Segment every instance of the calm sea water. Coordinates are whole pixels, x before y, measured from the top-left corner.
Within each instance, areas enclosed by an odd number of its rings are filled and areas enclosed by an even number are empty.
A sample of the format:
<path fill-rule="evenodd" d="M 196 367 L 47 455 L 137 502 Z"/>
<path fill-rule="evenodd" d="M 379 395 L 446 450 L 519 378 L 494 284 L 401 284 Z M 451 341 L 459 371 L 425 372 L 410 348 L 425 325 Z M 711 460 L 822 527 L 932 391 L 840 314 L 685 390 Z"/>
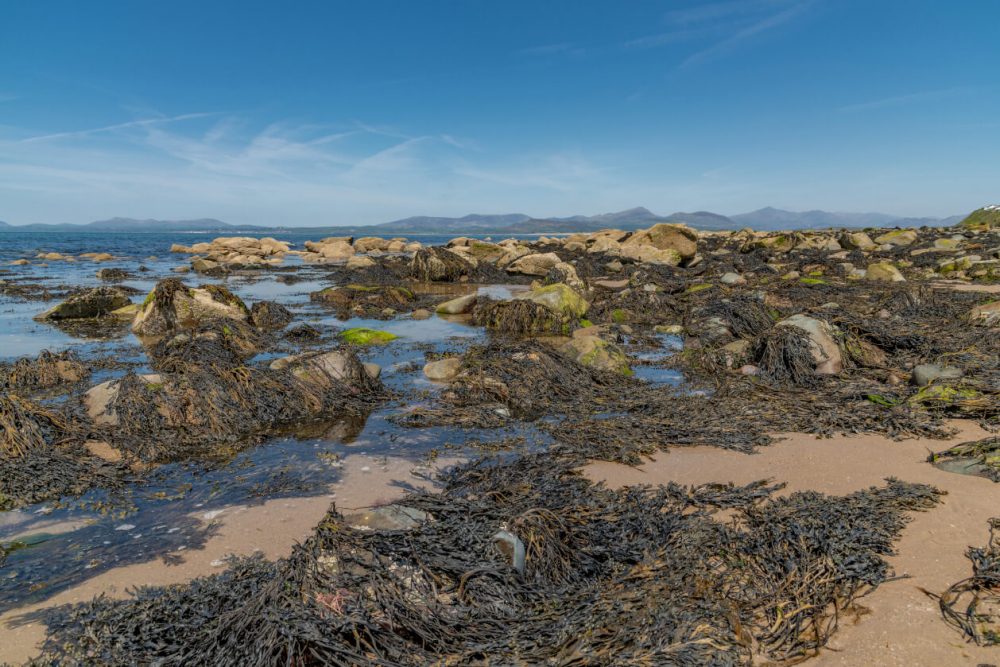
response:
<path fill-rule="evenodd" d="M 40 252 L 58 252 L 68 254 L 79 254 L 85 252 L 106 252 L 119 256 L 138 258 L 168 255 L 171 244 L 190 245 L 211 240 L 221 235 L 217 233 L 110 233 L 86 232 L 72 233 L 50 232 L 0 232 L 0 261 L 6 262 L 20 258 L 32 258 Z M 257 237 L 271 236 L 290 243 L 297 249 L 302 249 L 305 241 L 322 238 L 315 232 L 283 232 L 281 233 L 243 234 L 238 235 Z M 429 245 L 443 244 L 459 234 L 447 235 L 430 235 L 410 234 L 407 238 Z M 482 238 L 486 235 L 470 235 L 470 237 Z"/>

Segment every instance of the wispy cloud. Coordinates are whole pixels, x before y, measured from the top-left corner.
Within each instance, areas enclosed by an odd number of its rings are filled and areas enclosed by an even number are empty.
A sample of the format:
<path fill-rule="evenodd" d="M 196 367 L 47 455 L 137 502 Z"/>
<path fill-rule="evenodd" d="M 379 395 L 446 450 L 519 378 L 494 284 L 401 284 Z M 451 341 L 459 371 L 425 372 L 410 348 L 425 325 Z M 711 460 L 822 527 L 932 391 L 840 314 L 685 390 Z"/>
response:
<path fill-rule="evenodd" d="M 722 40 L 686 58 L 679 67 L 683 69 L 721 58 L 736 50 L 745 43 L 758 36 L 773 30 L 803 15 L 818 0 L 803 0 L 774 13 L 770 14 L 739 30 Z"/>
<path fill-rule="evenodd" d="M 211 113 L 190 113 L 169 117 L 160 117 L 135 120 L 117 124 L 88 129 L 37 135 L 21 139 L 19 143 L 30 143 L 80 137 L 132 128 L 144 127 L 208 117 L 217 114 Z"/>
<path fill-rule="evenodd" d="M 474 139 L 445 134 L 415 134 L 358 120 L 331 124 L 255 123 L 247 117 L 188 114 L 138 119 L 82 130 L 30 134 L 16 128 L 0 128 L 0 195 L 7 221 L 83 221 L 116 214 L 143 217 L 213 216 L 238 222 L 297 224 L 367 223 L 419 213 L 458 214 L 480 209 L 503 210 L 520 201 L 522 191 L 556 211 L 580 197 L 590 197 L 611 187 L 608 173 L 583 156 L 557 152 L 517 156 L 480 147 Z"/>
<path fill-rule="evenodd" d="M 918 103 L 950 99 L 976 92 L 981 89 L 974 87 L 953 87 L 953 88 L 930 90 L 886 97 L 861 103 L 852 104 L 841 107 L 837 111 L 844 113 L 855 113 L 908 105 Z"/>

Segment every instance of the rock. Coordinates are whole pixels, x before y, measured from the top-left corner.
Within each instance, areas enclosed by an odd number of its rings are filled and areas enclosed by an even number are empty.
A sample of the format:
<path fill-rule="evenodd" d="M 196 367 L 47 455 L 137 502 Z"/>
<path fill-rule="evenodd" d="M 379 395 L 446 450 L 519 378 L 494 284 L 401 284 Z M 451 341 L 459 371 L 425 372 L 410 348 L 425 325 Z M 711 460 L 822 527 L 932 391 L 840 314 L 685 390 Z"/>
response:
<path fill-rule="evenodd" d="M 363 237 L 355 240 L 353 245 L 356 252 L 361 253 L 367 253 L 373 251 L 383 251 L 387 249 L 389 242 L 385 239 L 378 237 Z"/>
<path fill-rule="evenodd" d="M 83 403 L 89 417 L 96 425 L 118 425 L 118 417 L 113 408 L 113 404 L 118 395 L 119 379 L 103 382 L 92 387 L 83 395 Z M 151 390 L 160 387 L 162 382 L 161 376 L 157 374 L 147 374 L 139 376 Z"/>
<path fill-rule="evenodd" d="M 361 346 L 386 344 L 399 337 L 389 332 L 366 328 L 352 328 L 342 332 L 340 335 L 343 340 L 350 344 Z"/>
<path fill-rule="evenodd" d="M 219 262 L 199 257 L 192 260 L 191 263 L 191 268 L 198 273 L 209 273 L 219 269 L 220 265 Z"/>
<path fill-rule="evenodd" d="M 893 246 L 905 246 L 913 243 L 919 238 L 916 230 L 906 229 L 904 230 L 894 230 L 881 235 L 875 238 L 874 241 L 876 244 Z"/>
<path fill-rule="evenodd" d="M 680 265 L 684 258 L 677 250 L 670 248 L 661 249 L 648 244 L 631 244 L 625 243 L 621 249 L 621 257 L 643 263 L 658 265 L 675 266 Z"/>
<path fill-rule="evenodd" d="M 120 282 L 129 278 L 129 273 L 123 269 L 117 268 L 102 268 L 97 271 L 95 275 L 100 280 L 110 282 Z"/>
<path fill-rule="evenodd" d="M 742 365 L 749 352 L 751 343 L 747 340 L 739 339 L 725 345 L 720 348 L 727 367 L 731 368 L 737 365 Z"/>
<path fill-rule="evenodd" d="M 376 265 L 378 263 L 373 259 L 366 256 L 361 256 L 356 255 L 349 257 L 344 267 L 349 270 L 357 270 L 371 267 Z"/>
<path fill-rule="evenodd" d="M 527 300 L 544 306 L 555 312 L 567 317 L 578 318 L 583 316 L 589 308 L 587 301 L 569 286 L 561 283 L 557 283 L 532 290 L 526 294 L 520 294 L 514 297 L 519 300 Z"/>
<path fill-rule="evenodd" d="M 684 329 L 683 325 L 677 324 L 671 325 L 657 325 L 653 328 L 655 333 L 671 335 L 684 335 Z"/>
<path fill-rule="evenodd" d="M 982 304 L 973 308 L 970 312 L 968 316 L 973 325 L 991 327 L 1000 325 L 1000 301 L 995 301 L 986 304 Z"/>
<path fill-rule="evenodd" d="M 379 379 L 381 374 L 382 369 L 380 365 L 372 362 L 364 362 L 362 365 L 367 376 L 372 379 L 375 380 Z"/>
<path fill-rule="evenodd" d="M 84 319 L 101 317 L 109 314 L 118 309 L 129 305 L 130 301 L 128 294 L 118 288 L 110 287 L 91 288 L 79 294 L 71 296 L 61 303 L 36 316 L 34 319 L 41 321 L 50 320 Z"/>
<path fill-rule="evenodd" d="M 9 262 L 9 265 L 16 266 L 21 266 L 30 264 L 29 260 L 22 258 Z"/>
<path fill-rule="evenodd" d="M 477 294 L 473 293 L 455 298 L 440 304 L 436 308 L 436 312 L 441 314 L 454 315 L 469 313 L 475 305 L 477 298 Z"/>
<path fill-rule="evenodd" d="M 322 258 L 332 260 L 345 260 L 354 255 L 356 251 L 355 247 L 345 242 L 332 242 L 334 243 L 323 244 L 318 247 L 318 253 Z"/>
<path fill-rule="evenodd" d="M 333 386 L 333 382 L 338 382 L 353 386 L 361 385 L 370 377 L 369 372 L 354 354 L 337 350 L 325 352 L 321 351 L 294 355 L 274 360 L 269 366 L 270 370 L 279 371 L 287 368 L 300 380 L 325 387 Z"/>
<path fill-rule="evenodd" d="M 841 350 L 835 339 L 833 329 L 827 322 L 799 314 L 797 314 L 778 322 L 775 326 L 790 326 L 800 329 L 808 335 L 816 373 L 829 375 L 840 373 L 843 368 L 843 359 Z"/>
<path fill-rule="evenodd" d="M 868 280 L 884 282 L 904 282 L 905 278 L 895 266 L 890 262 L 885 261 L 870 264 L 867 268 L 865 276 Z"/>
<path fill-rule="evenodd" d="M 720 283 L 727 285 L 745 285 L 748 281 L 742 276 L 733 272 L 724 273 L 720 278 Z"/>
<path fill-rule="evenodd" d="M 613 280 L 608 280 L 604 279 L 594 280 L 593 285 L 612 290 L 621 290 L 629 286 L 629 280 L 627 279 Z"/>
<path fill-rule="evenodd" d="M 429 319 L 433 315 L 430 311 L 422 308 L 414 310 L 411 314 L 411 318 L 414 320 L 425 320 Z"/>
<path fill-rule="evenodd" d="M 951 366 L 944 366 L 936 364 L 922 364 L 913 368 L 911 372 L 911 383 L 917 386 L 926 386 L 940 379 L 951 380 L 960 379 L 963 375 L 963 371 L 957 367 Z"/>
<path fill-rule="evenodd" d="M 492 538 L 493 543 L 497 549 L 507 560 L 510 565 L 520 574 L 524 574 L 526 563 L 526 550 L 522 541 L 515 535 L 505 530 L 500 530 Z"/>
<path fill-rule="evenodd" d="M 130 304 L 118 309 L 112 311 L 110 315 L 115 318 L 120 320 L 129 322 L 133 321 L 136 316 L 142 308 L 141 304 L 134 304 L 130 303 Z"/>
<path fill-rule="evenodd" d="M 253 325 L 261 329 L 272 329 L 270 330 L 282 329 L 292 321 L 294 317 L 290 310 L 281 304 L 271 301 L 261 301 L 253 304 L 250 313 L 250 320 Z"/>
<path fill-rule="evenodd" d="M 470 262 L 455 253 L 439 247 L 417 249 L 410 263 L 410 272 L 413 277 L 424 282 L 446 281 L 455 282 L 468 275 L 472 268 Z"/>
<path fill-rule="evenodd" d="M 626 375 L 634 374 L 629 366 L 628 358 L 621 349 L 597 336 L 576 336 L 559 348 L 561 353 L 572 358 L 582 365 L 601 370 L 619 373 Z"/>
<path fill-rule="evenodd" d="M 623 253 L 627 246 L 638 245 L 648 245 L 660 250 L 669 250 L 674 251 L 683 259 L 693 258 L 697 252 L 697 246 L 698 236 L 696 231 L 682 224 L 659 223 L 647 229 L 637 231 L 622 243 Z"/>
<path fill-rule="evenodd" d="M 586 284 L 579 277 L 574 266 L 566 262 L 560 262 L 553 266 L 546 275 L 545 280 L 548 283 L 564 283 L 575 290 L 582 292 L 586 292 Z"/>
<path fill-rule="evenodd" d="M 87 257 L 95 262 L 103 262 L 110 261 L 114 260 L 114 256 L 108 253 L 87 253 L 80 256 Z"/>
<path fill-rule="evenodd" d="M 462 362 L 460 358 L 456 357 L 450 357 L 427 363 L 423 368 L 425 376 L 434 381 L 446 382 L 452 379 L 459 373 Z"/>
<path fill-rule="evenodd" d="M 561 262 L 560 258 L 554 253 L 547 253 L 541 254 L 537 253 L 523 256 L 513 262 L 507 267 L 507 271 L 513 273 L 519 273 L 527 275 L 544 276 L 556 265 Z"/>
<path fill-rule="evenodd" d="M 155 336 L 195 327 L 203 322 L 211 320 L 231 320 L 246 321 L 250 315 L 250 311 L 243 302 L 226 288 L 216 285 L 206 285 L 196 288 L 189 288 L 178 279 L 167 279 L 159 282 L 146 298 L 139 313 L 133 322 L 132 331 L 138 335 Z"/>

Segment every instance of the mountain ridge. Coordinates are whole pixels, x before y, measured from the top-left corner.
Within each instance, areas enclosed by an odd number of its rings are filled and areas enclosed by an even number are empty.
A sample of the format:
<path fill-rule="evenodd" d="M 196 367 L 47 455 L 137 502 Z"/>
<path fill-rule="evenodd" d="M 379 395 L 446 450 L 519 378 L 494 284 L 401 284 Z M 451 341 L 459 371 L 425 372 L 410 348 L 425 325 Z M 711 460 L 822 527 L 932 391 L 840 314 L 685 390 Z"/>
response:
<path fill-rule="evenodd" d="M 911 218 L 873 212 L 867 213 L 830 212 L 819 210 L 797 212 L 768 207 L 746 213 L 727 216 L 708 211 L 678 212 L 661 216 L 644 207 L 637 207 L 621 211 L 585 216 L 535 218 L 521 213 L 493 214 L 469 214 L 461 217 L 415 216 L 373 225 L 292 227 L 231 224 L 214 218 L 183 220 L 138 219 L 118 217 L 81 224 L 70 223 L 14 225 L 0 221 L 0 232 L 88 232 L 103 233 L 212 232 L 226 234 L 242 232 L 317 232 L 370 235 L 375 234 L 494 234 L 532 234 L 589 232 L 612 227 L 633 230 L 661 222 L 683 222 L 697 229 L 720 231 L 749 227 L 761 231 L 832 228 L 943 226 L 956 224 L 966 216 Z"/>

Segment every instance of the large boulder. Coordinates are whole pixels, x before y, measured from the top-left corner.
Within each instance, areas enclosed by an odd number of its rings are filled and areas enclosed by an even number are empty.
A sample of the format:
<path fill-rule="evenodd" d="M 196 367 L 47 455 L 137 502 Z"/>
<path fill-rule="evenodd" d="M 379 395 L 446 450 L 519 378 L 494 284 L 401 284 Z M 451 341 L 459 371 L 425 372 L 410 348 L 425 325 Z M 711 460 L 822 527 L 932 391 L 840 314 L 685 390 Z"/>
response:
<path fill-rule="evenodd" d="M 173 278 L 160 281 L 147 297 L 132 325 L 132 331 L 138 335 L 158 336 L 182 329 L 189 329 L 211 320 L 231 320 L 246 321 L 251 313 L 244 303 L 227 289 L 218 285 L 204 285 L 197 288 L 186 287 L 179 279 Z"/>
<path fill-rule="evenodd" d="M 811 352 L 814 360 L 816 373 L 821 374 L 831 375 L 840 373 L 843 368 L 843 358 L 841 349 L 836 340 L 834 330 L 827 322 L 800 314 L 798 314 L 777 322 L 776 326 L 785 326 L 794 327 L 806 333 L 809 339 Z"/>
<path fill-rule="evenodd" d="M 507 266 L 507 271 L 513 273 L 518 273 L 527 275 L 544 276 L 555 266 L 562 261 L 556 253 L 536 253 L 523 256 L 517 259 Z"/>
<path fill-rule="evenodd" d="M 525 294 L 518 294 L 514 299 L 530 301 L 542 305 L 555 312 L 569 318 L 578 318 L 583 316 L 589 308 L 587 301 L 568 285 L 561 283 L 540 287 Z"/>
<path fill-rule="evenodd" d="M 870 264 L 867 268 L 866 277 L 869 280 L 883 282 L 904 282 L 905 278 L 892 262 L 885 261 Z"/>
<path fill-rule="evenodd" d="M 95 424 L 112 426 L 118 424 L 118 416 L 113 407 L 119 391 L 120 380 L 116 379 L 100 383 L 90 388 L 83 396 L 83 404 L 89 417 Z M 138 376 L 150 391 L 155 391 L 162 388 L 162 377 L 158 374 L 147 374 Z"/>
<path fill-rule="evenodd" d="M 616 346 L 595 335 L 575 336 L 559 348 L 561 353 L 573 359 L 582 365 L 601 370 L 619 373 L 627 375 L 632 375 L 627 356 Z"/>
<path fill-rule="evenodd" d="M 623 242 L 623 248 L 634 245 L 645 246 L 651 246 L 659 250 L 668 250 L 675 251 L 683 259 L 693 258 L 697 251 L 698 236 L 696 231 L 682 224 L 659 223 L 647 229 L 638 231 Z"/>
<path fill-rule="evenodd" d="M 916 231 L 911 229 L 905 229 L 901 230 L 894 230 L 883 234 L 875 238 L 875 243 L 895 246 L 904 246 L 912 244 L 918 239 L 918 235 Z"/>
<path fill-rule="evenodd" d="M 112 287 L 97 287 L 71 296 L 61 303 L 36 316 L 35 319 L 40 321 L 96 318 L 105 316 L 130 304 L 129 294 L 120 289 Z"/>
<path fill-rule="evenodd" d="M 439 247 L 419 248 L 415 253 L 410 263 L 410 274 L 418 280 L 426 282 L 446 281 L 455 282 L 468 275 L 473 268 L 470 262 L 452 251 Z"/>

